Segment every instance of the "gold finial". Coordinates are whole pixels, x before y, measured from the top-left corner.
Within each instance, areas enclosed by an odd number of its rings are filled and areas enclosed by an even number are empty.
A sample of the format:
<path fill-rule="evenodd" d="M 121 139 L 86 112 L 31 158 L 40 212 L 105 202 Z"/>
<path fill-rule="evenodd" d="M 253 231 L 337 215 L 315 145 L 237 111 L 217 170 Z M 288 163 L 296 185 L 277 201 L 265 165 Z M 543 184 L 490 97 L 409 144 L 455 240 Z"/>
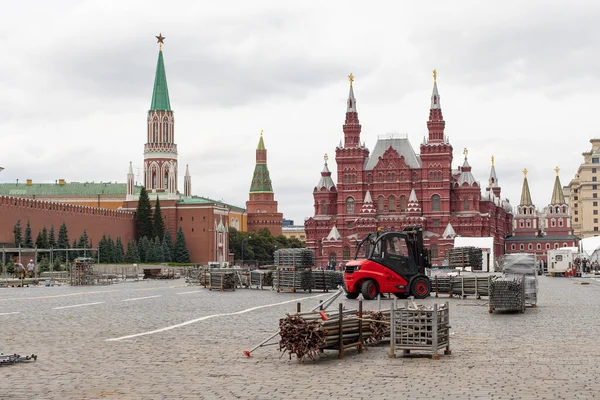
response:
<path fill-rule="evenodd" d="M 559 174 L 560 169 L 557 165 L 554 170 L 555 170 L 556 174 L 557 177 Z"/>
<path fill-rule="evenodd" d="M 263 131 L 261 128 L 260 136 L 262 137 L 263 135 Z"/>
<path fill-rule="evenodd" d="M 437 72 L 435 68 L 433 71 L 434 84 L 435 82 L 436 84 L 437 76 Z"/>
<path fill-rule="evenodd" d="M 466 148 L 464 148 L 463 153 L 465 157 L 465 161 L 467 159 L 468 151 L 468 149 Z"/>
<path fill-rule="evenodd" d="M 328 155 L 326 154 L 325 153 L 324 158 L 325 162 L 329 161 L 328 160 Z"/>
<path fill-rule="evenodd" d="M 492 166 L 494 166 L 494 157 L 492 154 L 491 161 Z"/>
<path fill-rule="evenodd" d="M 348 78 L 350 83 L 351 88 L 353 85 L 354 77 L 352 73 L 349 76 L 348 74 Z"/>
<path fill-rule="evenodd" d="M 160 45 L 160 51 L 162 51 L 162 46 L 164 42 L 165 37 L 162 36 L 162 32 L 161 34 L 160 32 L 158 36 L 154 36 L 157 38 L 157 43 L 161 44 Z"/>
<path fill-rule="evenodd" d="M 529 172 L 526 168 L 522 171 L 524 175 L 525 178 L 527 175 L 528 171 Z"/>

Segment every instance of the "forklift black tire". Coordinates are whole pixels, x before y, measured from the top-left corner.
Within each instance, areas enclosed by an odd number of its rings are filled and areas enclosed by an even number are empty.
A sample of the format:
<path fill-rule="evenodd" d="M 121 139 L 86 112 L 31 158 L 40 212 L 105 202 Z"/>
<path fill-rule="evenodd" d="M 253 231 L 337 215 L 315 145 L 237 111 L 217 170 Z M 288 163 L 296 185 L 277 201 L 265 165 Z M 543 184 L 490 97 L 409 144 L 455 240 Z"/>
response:
<path fill-rule="evenodd" d="M 357 299 L 360 294 L 361 293 L 355 292 L 356 293 L 350 292 L 346 292 L 346 297 L 349 299 Z"/>
<path fill-rule="evenodd" d="M 361 292 L 365 300 L 372 300 L 376 299 L 379 293 L 379 291 L 376 283 L 372 280 L 368 280 L 364 282 L 363 283 L 361 287 Z"/>
<path fill-rule="evenodd" d="M 429 297 L 431 289 L 430 281 L 426 277 L 422 276 L 418 276 L 412 281 L 411 286 L 411 291 L 412 296 L 416 299 L 423 299 Z"/>

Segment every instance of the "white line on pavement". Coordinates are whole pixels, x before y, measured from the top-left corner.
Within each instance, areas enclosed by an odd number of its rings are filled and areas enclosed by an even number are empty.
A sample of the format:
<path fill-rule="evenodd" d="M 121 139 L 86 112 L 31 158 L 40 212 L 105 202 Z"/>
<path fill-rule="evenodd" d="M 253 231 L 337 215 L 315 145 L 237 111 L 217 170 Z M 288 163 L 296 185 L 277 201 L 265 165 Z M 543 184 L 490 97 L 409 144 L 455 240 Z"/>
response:
<path fill-rule="evenodd" d="M 104 304 L 106 302 L 96 302 L 92 303 L 87 303 L 75 305 L 65 306 L 57 307 L 53 308 L 54 310 L 70 308 L 87 306 L 90 305 Z"/>
<path fill-rule="evenodd" d="M 282 302 L 258 306 L 235 312 L 210 315 L 191 320 L 178 324 L 150 331 L 125 336 L 116 338 L 106 339 L 106 341 L 118 341 L 131 338 L 159 333 L 192 324 L 198 322 L 217 317 L 224 316 L 238 315 L 264 308 L 287 304 L 289 303 L 321 297 L 327 295 L 331 295 L 328 293 L 318 295 L 295 299 Z"/>
<path fill-rule="evenodd" d="M 153 296 L 149 296 L 145 297 L 133 298 L 121 300 L 122 301 L 134 301 L 138 300 L 147 299 L 153 298 L 162 297 L 162 295 L 157 295 Z"/>
<path fill-rule="evenodd" d="M 5 313 L 0 313 L 0 315 L 7 315 L 18 314 L 21 312 L 9 312 Z"/>
<path fill-rule="evenodd" d="M 182 295 L 196 293 L 205 292 L 205 290 L 198 290 L 196 291 L 191 291 L 187 292 L 175 293 L 178 295 Z"/>

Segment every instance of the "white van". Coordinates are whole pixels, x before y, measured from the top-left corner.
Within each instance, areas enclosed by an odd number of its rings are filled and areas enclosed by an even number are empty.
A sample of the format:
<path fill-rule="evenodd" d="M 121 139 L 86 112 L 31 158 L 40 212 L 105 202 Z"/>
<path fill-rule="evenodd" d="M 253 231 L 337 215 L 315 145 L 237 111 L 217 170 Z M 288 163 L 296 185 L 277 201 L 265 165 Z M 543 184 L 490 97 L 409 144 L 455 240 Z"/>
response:
<path fill-rule="evenodd" d="M 548 274 L 555 276 L 563 276 L 565 272 L 572 269 L 573 265 L 573 253 L 571 249 L 557 249 L 553 250 L 548 250 Z"/>

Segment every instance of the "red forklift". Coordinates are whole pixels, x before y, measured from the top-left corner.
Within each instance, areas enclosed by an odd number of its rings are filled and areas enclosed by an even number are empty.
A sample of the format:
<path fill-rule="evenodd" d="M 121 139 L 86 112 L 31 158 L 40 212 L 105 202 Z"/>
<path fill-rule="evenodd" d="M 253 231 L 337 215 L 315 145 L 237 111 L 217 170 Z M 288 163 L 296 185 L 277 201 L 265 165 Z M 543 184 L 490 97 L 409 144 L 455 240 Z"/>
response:
<path fill-rule="evenodd" d="M 361 293 L 366 301 L 374 299 L 381 293 L 392 293 L 399 298 L 405 298 L 412 296 L 417 299 L 422 299 L 429 296 L 431 289 L 431 282 L 425 274 L 425 268 L 430 268 L 429 255 L 423 244 L 422 226 L 409 226 L 398 232 L 387 232 L 380 230 L 370 234 L 358 244 L 354 259 L 348 262 L 345 267 L 344 280 L 347 299 L 356 299 Z"/>

